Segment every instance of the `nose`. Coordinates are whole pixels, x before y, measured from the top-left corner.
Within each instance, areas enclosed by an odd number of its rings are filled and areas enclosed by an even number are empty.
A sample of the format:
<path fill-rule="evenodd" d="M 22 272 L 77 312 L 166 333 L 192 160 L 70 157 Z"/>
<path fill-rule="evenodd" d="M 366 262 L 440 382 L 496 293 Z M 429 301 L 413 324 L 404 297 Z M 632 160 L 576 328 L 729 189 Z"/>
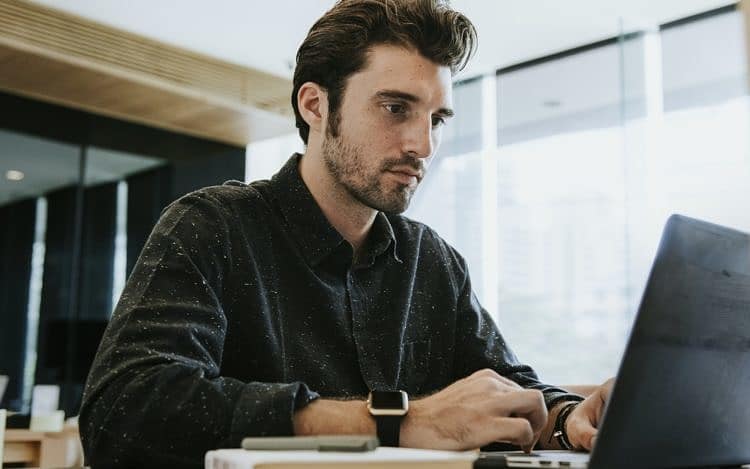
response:
<path fill-rule="evenodd" d="M 435 135 L 433 127 L 431 117 L 424 119 L 416 119 L 407 127 L 403 140 L 403 150 L 405 154 L 409 154 L 417 158 L 429 158 L 433 153 L 435 145 Z"/>

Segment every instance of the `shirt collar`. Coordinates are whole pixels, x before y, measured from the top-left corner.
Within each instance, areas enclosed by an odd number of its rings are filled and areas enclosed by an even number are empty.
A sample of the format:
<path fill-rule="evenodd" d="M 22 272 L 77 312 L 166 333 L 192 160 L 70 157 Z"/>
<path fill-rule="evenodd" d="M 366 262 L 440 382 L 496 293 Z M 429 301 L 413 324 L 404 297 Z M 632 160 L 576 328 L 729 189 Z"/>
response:
<path fill-rule="evenodd" d="M 395 233 L 388 217 L 382 212 L 378 212 L 368 237 L 367 256 L 367 264 L 372 265 L 376 257 L 387 251 L 391 245 L 393 258 L 401 264 L 401 260 L 397 254 L 397 242 Z"/>
<path fill-rule="evenodd" d="M 346 242 L 339 232 L 333 227 L 323 213 L 304 182 L 299 171 L 299 165 L 302 155 L 294 153 L 286 163 L 271 179 L 271 186 L 283 217 L 309 266 L 316 266 L 342 244 Z M 376 257 L 384 252 L 392 245 L 394 258 L 400 262 L 395 250 L 396 240 L 392 225 L 385 214 L 379 211 L 368 237 L 368 257 L 372 263 Z"/>

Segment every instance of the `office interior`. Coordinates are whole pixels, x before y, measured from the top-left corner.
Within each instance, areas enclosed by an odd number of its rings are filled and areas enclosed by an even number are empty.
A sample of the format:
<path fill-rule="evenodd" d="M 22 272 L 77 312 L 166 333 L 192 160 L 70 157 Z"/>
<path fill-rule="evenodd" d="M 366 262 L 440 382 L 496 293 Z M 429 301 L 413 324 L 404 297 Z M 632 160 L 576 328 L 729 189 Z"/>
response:
<path fill-rule="evenodd" d="M 466 257 L 476 293 L 522 361 L 531 364 L 546 382 L 565 384 L 597 384 L 615 375 L 665 221 L 674 212 L 750 232 L 750 101 L 748 97 L 748 24 L 750 1 L 690 0 L 594 0 L 523 2 L 451 1 L 479 26 L 479 52 L 468 67 L 454 77 L 453 104 L 457 115 L 444 131 L 442 144 L 406 215 L 431 226 Z M 35 385 L 59 385 L 59 407 L 68 419 L 77 415 L 87 371 L 124 283 L 163 208 L 192 190 L 229 181 L 267 179 L 295 152 L 305 151 L 294 127 L 289 98 L 295 51 L 313 21 L 333 4 L 332 0 L 262 2 L 233 0 L 215 2 L 43 0 L 0 1 L 0 374 L 8 377 L 0 408 L 21 414 L 30 413 Z"/>

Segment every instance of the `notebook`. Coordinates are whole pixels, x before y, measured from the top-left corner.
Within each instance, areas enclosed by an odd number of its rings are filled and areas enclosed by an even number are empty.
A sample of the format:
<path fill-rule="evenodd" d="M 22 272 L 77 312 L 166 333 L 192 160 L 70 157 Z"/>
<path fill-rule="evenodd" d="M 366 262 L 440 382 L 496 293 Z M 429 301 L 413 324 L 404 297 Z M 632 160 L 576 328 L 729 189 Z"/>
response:
<path fill-rule="evenodd" d="M 366 469 L 471 469 L 477 457 L 477 452 L 457 452 L 384 447 L 380 447 L 372 451 L 358 452 L 336 452 L 307 450 L 291 451 L 253 451 L 241 449 L 224 449 L 209 451 L 205 458 L 205 469 L 288 469 L 333 468 L 340 467 Z"/>
<path fill-rule="evenodd" d="M 526 467 L 612 469 L 667 468 L 709 466 L 737 466 L 750 463 L 750 406 L 746 403 L 750 382 L 750 236 L 743 232 L 674 214 L 667 222 L 599 432 L 596 445 L 590 456 L 582 453 L 558 452 L 484 454 L 480 457 L 486 462 L 503 457 L 508 467 Z"/>

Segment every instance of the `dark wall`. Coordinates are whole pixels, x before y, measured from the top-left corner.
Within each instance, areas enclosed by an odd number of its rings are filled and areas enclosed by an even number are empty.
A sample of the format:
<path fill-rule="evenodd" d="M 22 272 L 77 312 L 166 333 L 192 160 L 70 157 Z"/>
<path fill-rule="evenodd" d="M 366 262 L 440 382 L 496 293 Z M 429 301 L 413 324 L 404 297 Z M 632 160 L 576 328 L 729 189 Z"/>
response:
<path fill-rule="evenodd" d="M 85 187 L 82 181 L 91 162 L 86 159 L 86 151 L 93 147 L 117 151 L 159 160 L 159 165 L 146 171 L 121 176 L 128 186 L 127 211 L 127 271 L 128 275 L 163 208 L 172 201 L 192 190 L 244 177 L 245 149 L 225 144 L 109 118 L 12 95 L 0 93 L 0 129 L 78 146 L 81 152 L 81 169 L 78 184 L 66 185 L 46 194 L 47 208 L 44 266 L 37 336 L 37 364 L 34 384 L 57 384 L 61 386 L 61 407 L 69 414 L 77 413 L 83 383 L 101 335 L 113 308 L 112 295 L 118 180 Z M 0 207 L 0 357 L 0 374 L 11 375 L 5 403 L 11 410 L 24 410 L 29 403 L 22 401 L 24 351 L 26 332 L 30 324 L 27 318 L 36 197 Z M 0 140 L 0 162 L 3 156 L 3 148 Z M 80 168 L 70 168 L 74 174 Z"/>
<path fill-rule="evenodd" d="M 0 207 L 0 245 L 0 374 L 21 375 L 24 368 L 27 327 L 26 320 L 36 211 L 36 201 L 31 198 Z M 21 394 L 22 381 L 16 380 L 8 383 L 4 399 L 0 403 L 0 408 L 14 407 L 19 405 L 18 399 Z"/>
<path fill-rule="evenodd" d="M 140 252 L 162 210 L 174 197 L 172 193 L 174 171 L 172 167 L 165 166 L 153 170 L 140 173 L 132 176 L 127 179 L 129 189 L 128 194 L 127 230 L 128 234 L 127 243 L 127 271 L 130 272 L 138 259 Z"/>
<path fill-rule="evenodd" d="M 73 144 L 98 147 L 140 155 L 165 159 L 172 167 L 172 180 L 168 182 L 170 198 L 175 199 L 188 192 L 206 186 L 219 184 L 229 179 L 243 179 L 245 165 L 244 148 L 105 117 L 0 92 L 0 128 Z"/>

